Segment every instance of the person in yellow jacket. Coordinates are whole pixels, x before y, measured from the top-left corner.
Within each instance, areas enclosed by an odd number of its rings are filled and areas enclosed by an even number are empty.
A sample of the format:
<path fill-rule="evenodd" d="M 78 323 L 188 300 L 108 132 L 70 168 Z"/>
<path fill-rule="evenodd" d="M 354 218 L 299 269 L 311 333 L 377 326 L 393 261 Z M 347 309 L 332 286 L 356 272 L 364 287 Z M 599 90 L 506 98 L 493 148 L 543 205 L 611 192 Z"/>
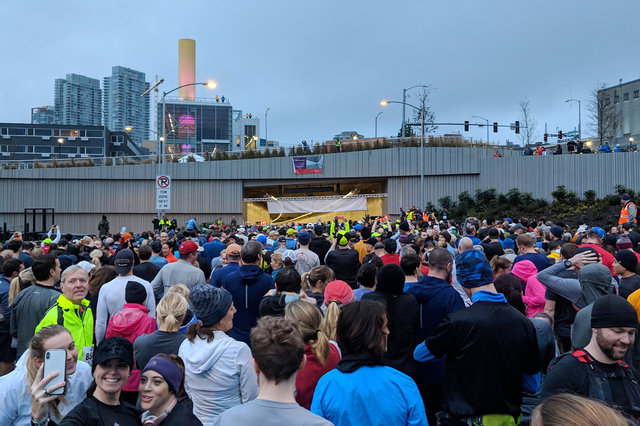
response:
<path fill-rule="evenodd" d="M 62 293 L 58 298 L 56 302 L 47 312 L 35 330 L 35 334 L 45 326 L 57 324 L 66 328 L 72 335 L 75 345 L 78 349 L 78 358 L 91 364 L 93 348 L 94 318 L 87 299 L 85 299 L 88 292 L 88 274 L 81 266 L 73 265 L 63 271 L 61 278 L 61 287 Z"/>

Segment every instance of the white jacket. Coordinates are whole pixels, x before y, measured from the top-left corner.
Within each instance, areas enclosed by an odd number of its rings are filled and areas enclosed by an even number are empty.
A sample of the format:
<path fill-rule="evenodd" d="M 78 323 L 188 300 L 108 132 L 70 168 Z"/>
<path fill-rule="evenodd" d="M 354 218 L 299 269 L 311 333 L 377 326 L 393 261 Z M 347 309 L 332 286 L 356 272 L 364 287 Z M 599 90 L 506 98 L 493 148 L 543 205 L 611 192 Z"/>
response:
<path fill-rule="evenodd" d="M 14 370 L 0 378 L 0 425 L 31 426 L 31 400 L 30 387 L 26 383 L 26 358 L 31 355 L 28 349 L 18 361 Z M 90 366 L 82 361 L 78 361 L 74 374 L 67 377 L 66 401 L 59 404 L 58 409 L 63 417 L 68 413 L 85 398 L 85 394 L 93 379 Z M 58 422 L 62 419 L 55 418 L 52 414 L 52 420 Z"/>
<path fill-rule="evenodd" d="M 178 354 L 185 363 L 185 388 L 193 403 L 193 412 L 205 426 L 213 424 L 219 414 L 232 407 L 255 399 L 258 394 L 257 376 L 254 369 L 251 351 L 245 343 L 237 341 L 220 331 L 214 331 L 214 339 L 209 343 L 204 339 L 196 338 L 192 344 L 188 339 L 181 344 Z"/>

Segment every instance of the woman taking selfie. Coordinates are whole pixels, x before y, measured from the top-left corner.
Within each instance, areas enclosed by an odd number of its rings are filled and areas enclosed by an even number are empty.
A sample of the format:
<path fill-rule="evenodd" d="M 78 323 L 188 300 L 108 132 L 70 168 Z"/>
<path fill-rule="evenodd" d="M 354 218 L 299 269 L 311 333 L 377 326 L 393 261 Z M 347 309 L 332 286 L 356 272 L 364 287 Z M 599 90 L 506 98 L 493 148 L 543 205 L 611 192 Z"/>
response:
<path fill-rule="evenodd" d="M 139 409 L 125 402 L 120 402 L 120 394 L 129 376 L 133 363 L 133 348 L 129 341 L 121 337 L 111 337 L 103 340 L 95 349 L 93 363 L 93 381 L 87 391 L 87 397 L 69 413 L 57 424 L 67 426 L 72 425 L 111 426 L 117 424 L 121 426 L 134 426 L 141 425 Z M 49 416 L 43 408 L 59 397 L 49 394 L 59 386 L 55 384 L 45 391 L 49 382 L 56 382 L 54 373 L 46 377 L 42 378 L 43 373 L 41 368 L 31 388 L 32 402 L 32 423 L 39 425 L 49 424 Z"/>
<path fill-rule="evenodd" d="M 89 364 L 77 360 L 78 350 L 75 346 L 72 336 L 64 327 L 57 325 L 51 325 L 41 329 L 31 340 L 29 348 L 18 361 L 15 370 L 0 378 L 0 425 L 29 425 L 32 414 L 31 400 L 29 388 L 41 382 L 46 350 L 62 349 L 67 351 L 66 379 L 51 378 L 54 385 L 66 380 L 65 395 L 54 396 L 43 406 L 38 406 L 34 415 L 38 414 L 38 419 L 48 416 L 55 421 L 59 421 L 84 399 L 85 393 L 91 382 L 91 376 Z M 55 391 L 53 385 L 48 391 Z"/>
<path fill-rule="evenodd" d="M 141 399 L 141 406 L 144 411 L 141 418 L 144 425 L 148 424 L 168 426 L 202 426 L 202 424 L 192 412 L 192 404 L 188 397 L 184 397 L 184 366 L 180 358 L 176 355 L 159 354 L 151 358 L 143 370 L 139 387 L 139 392 Z"/>

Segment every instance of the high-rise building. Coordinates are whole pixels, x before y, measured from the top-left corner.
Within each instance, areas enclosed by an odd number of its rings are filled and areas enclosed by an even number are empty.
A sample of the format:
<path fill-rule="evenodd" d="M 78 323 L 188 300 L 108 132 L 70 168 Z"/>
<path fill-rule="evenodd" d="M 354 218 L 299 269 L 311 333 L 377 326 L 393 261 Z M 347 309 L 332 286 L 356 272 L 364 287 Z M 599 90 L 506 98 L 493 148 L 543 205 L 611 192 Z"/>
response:
<path fill-rule="evenodd" d="M 67 74 L 66 79 L 56 79 L 54 92 L 55 120 L 56 124 L 71 125 L 102 125 L 102 110 L 101 106 L 102 97 L 99 80 L 84 76 L 75 74 Z"/>
<path fill-rule="evenodd" d="M 131 138 L 136 144 L 140 145 L 144 139 L 148 139 L 150 116 L 149 97 L 140 97 L 151 85 L 145 81 L 145 73 L 121 66 L 113 66 L 112 75 L 103 79 L 104 107 L 104 124 L 112 131 L 121 131 L 125 129 L 130 132 Z"/>
<path fill-rule="evenodd" d="M 31 108 L 31 124 L 51 124 L 55 123 L 55 108 L 52 106 L 42 106 L 40 107 Z"/>

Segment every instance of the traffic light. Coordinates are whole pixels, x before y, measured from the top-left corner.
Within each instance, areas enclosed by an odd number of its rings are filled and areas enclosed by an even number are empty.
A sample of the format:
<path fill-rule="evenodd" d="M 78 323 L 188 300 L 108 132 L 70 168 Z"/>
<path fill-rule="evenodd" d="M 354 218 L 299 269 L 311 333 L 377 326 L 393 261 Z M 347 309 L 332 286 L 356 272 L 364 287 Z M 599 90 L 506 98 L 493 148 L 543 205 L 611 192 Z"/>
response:
<path fill-rule="evenodd" d="M 499 123 L 495 122 L 493 124 L 493 132 L 496 133 L 498 132 L 498 124 Z"/>
<path fill-rule="evenodd" d="M 559 130 L 558 133 L 558 140 L 562 140 L 563 134 L 562 130 Z"/>
<path fill-rule="evenodd" d="M 547 142 L 548 140 L 548 134 L 546 133 L 544 133 L 543 138 L 544 142 Z"/>
<path fill-rule="evenodd" d="M 469 131 L 469 121 L 465 121 L 464 124 L 464 131 Z"/>
<path fill-rule="evenodd" d="M 520 133 L 520 123 L 519 121 L 515 121 L 515 133 L 518 134 Z"/>

